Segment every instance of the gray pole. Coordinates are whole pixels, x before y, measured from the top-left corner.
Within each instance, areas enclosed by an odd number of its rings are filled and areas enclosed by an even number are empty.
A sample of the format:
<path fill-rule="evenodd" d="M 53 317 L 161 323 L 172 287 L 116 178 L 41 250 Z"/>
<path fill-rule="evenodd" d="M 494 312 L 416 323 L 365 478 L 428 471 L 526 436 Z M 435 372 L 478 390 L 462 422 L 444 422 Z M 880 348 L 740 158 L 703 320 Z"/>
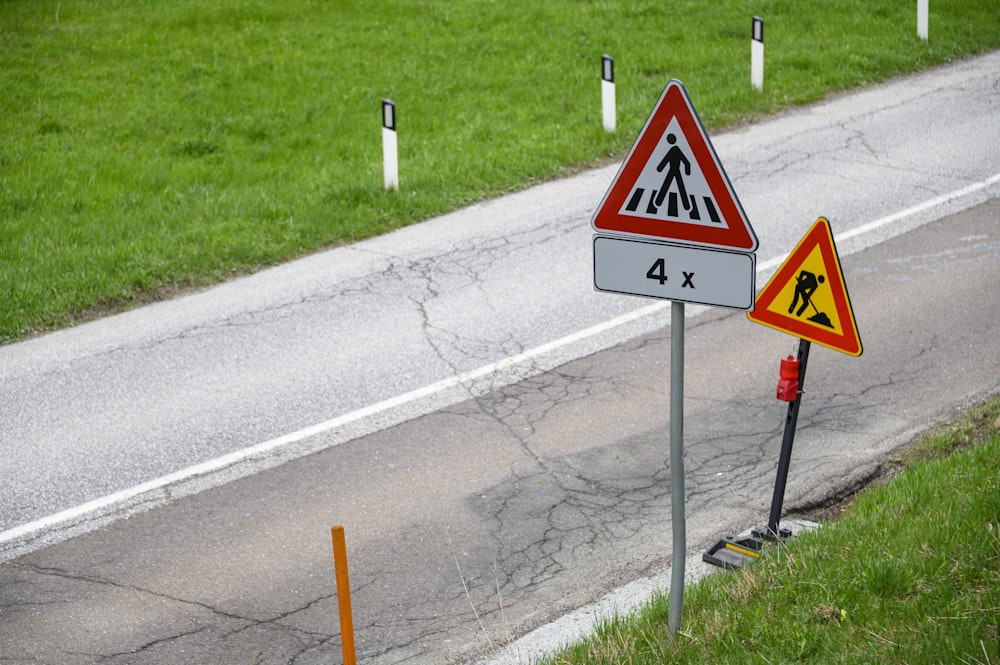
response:
<path fill-rule="evenodd" d="M 684 335 L 685 323 L 683 302 L 672 301 L 671 318 L 670 413 L 671 516 L 673 539 L 672 568 L 668 625 L 671 635 L 676 635 L 680 627 L 682 614 L 686 545 L 684 470 L 683 465 L 683 425 Z"/>

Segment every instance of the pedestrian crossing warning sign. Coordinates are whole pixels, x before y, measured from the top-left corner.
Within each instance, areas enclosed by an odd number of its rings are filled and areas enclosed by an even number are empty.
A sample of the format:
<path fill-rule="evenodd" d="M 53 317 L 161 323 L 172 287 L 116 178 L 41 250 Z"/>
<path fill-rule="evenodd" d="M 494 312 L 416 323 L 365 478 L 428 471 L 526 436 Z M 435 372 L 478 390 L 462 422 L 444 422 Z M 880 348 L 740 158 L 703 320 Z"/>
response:
<path fill-rule="evenodd" d="M 726 174 L 682 84 L 676 80 L 670 80 L 595 213 L 591 223 L 595 231 L 636 235 L 672 240 L 682 244 L 700 245 L 755 252 L 758 241 Z"/>
<path fill-rule="evenodd" d="M 828 220 L 821 216 L 798 244 L 756 298 L 754 310 L 746 314 L 750 320 L 853 356 L 862 355 L 862 347 Z"/>

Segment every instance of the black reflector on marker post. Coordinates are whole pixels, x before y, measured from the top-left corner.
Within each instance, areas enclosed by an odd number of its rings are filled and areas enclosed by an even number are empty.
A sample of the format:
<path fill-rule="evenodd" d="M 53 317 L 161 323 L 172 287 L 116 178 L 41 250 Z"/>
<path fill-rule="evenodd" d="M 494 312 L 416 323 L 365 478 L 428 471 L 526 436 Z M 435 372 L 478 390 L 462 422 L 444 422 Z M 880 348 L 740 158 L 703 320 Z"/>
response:
<path fill-rule="evenodd" d="M 398 189 L 398 154 L 396 128 L 396 113 L 395 104 L 389 99 L 382 99 L 382 122 L 384 174 L 384 187 L 386 191 Z"/>
<path fill-rule="evenodd" d="M 390 130 L 396 130 L 395 105 L 390 99 L 382 99 L 383 127 Z"/>
<path fill-rule="evenodd" d="M 752 20 L 751 63 L 751 80 L 752 86 L 758 90 L 763 90 L 764 60 L 764 24 L 762 18 L 754 16 Z"/>
<path fill-rule="evenodd" d="M 616 109 L 615 88 L 614 65 L 613 57 L 606 54 L 602 56 L 602 107 L 603 125 L 606 131 L 613 132 L 616 130 Z"/>

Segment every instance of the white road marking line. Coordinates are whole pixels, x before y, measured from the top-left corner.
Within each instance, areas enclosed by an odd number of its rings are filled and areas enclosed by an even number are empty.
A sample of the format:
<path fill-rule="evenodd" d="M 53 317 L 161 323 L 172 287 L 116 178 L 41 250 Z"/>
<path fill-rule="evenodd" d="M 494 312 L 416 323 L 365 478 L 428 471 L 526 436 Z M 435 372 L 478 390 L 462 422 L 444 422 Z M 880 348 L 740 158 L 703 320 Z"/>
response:
<path fill-rule="evenodd" d="M 54 527 L 71 524 L 88 516 L 107 512 L 138 497 L 193 479 L 206 476 L 289 445 L 442 392 L 448 389 L 470 383 L 543 356 L 551 352 L 658 313 L 667 308 L 669 301 L 658 301 L 652 304 L 518 354 L 448 378 L 291 433 L 175 472 L 0 532 L 0 546 L 37 536 Z M 839 242 L 866 234 L 894 223 L 981 191 L 1000 182 L 999 173 L 978 182 L 932 198 L 916 205 L 878 219 L 835 236 L 835 241 Z M 765 273 L 785 261 L 787 254 L 757 264 L 757 274 Z M 689 311 L 694 314 L 707 308 L 698 306 Z"/>

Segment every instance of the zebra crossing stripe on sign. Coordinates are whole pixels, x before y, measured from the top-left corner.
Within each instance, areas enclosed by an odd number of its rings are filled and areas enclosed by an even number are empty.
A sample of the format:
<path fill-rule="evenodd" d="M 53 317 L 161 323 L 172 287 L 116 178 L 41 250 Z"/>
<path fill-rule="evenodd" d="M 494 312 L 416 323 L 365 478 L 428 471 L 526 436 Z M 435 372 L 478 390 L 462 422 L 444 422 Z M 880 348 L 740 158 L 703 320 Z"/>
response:
<path fill-rule="evenodd" d="M 667 85 L 592 219 L 592 226 L 597 231 L 668 239 L 684 244 L 699 245 L 753 252 L 757 249 L 757 238 L 682 84 L 673 79 Z"/>

